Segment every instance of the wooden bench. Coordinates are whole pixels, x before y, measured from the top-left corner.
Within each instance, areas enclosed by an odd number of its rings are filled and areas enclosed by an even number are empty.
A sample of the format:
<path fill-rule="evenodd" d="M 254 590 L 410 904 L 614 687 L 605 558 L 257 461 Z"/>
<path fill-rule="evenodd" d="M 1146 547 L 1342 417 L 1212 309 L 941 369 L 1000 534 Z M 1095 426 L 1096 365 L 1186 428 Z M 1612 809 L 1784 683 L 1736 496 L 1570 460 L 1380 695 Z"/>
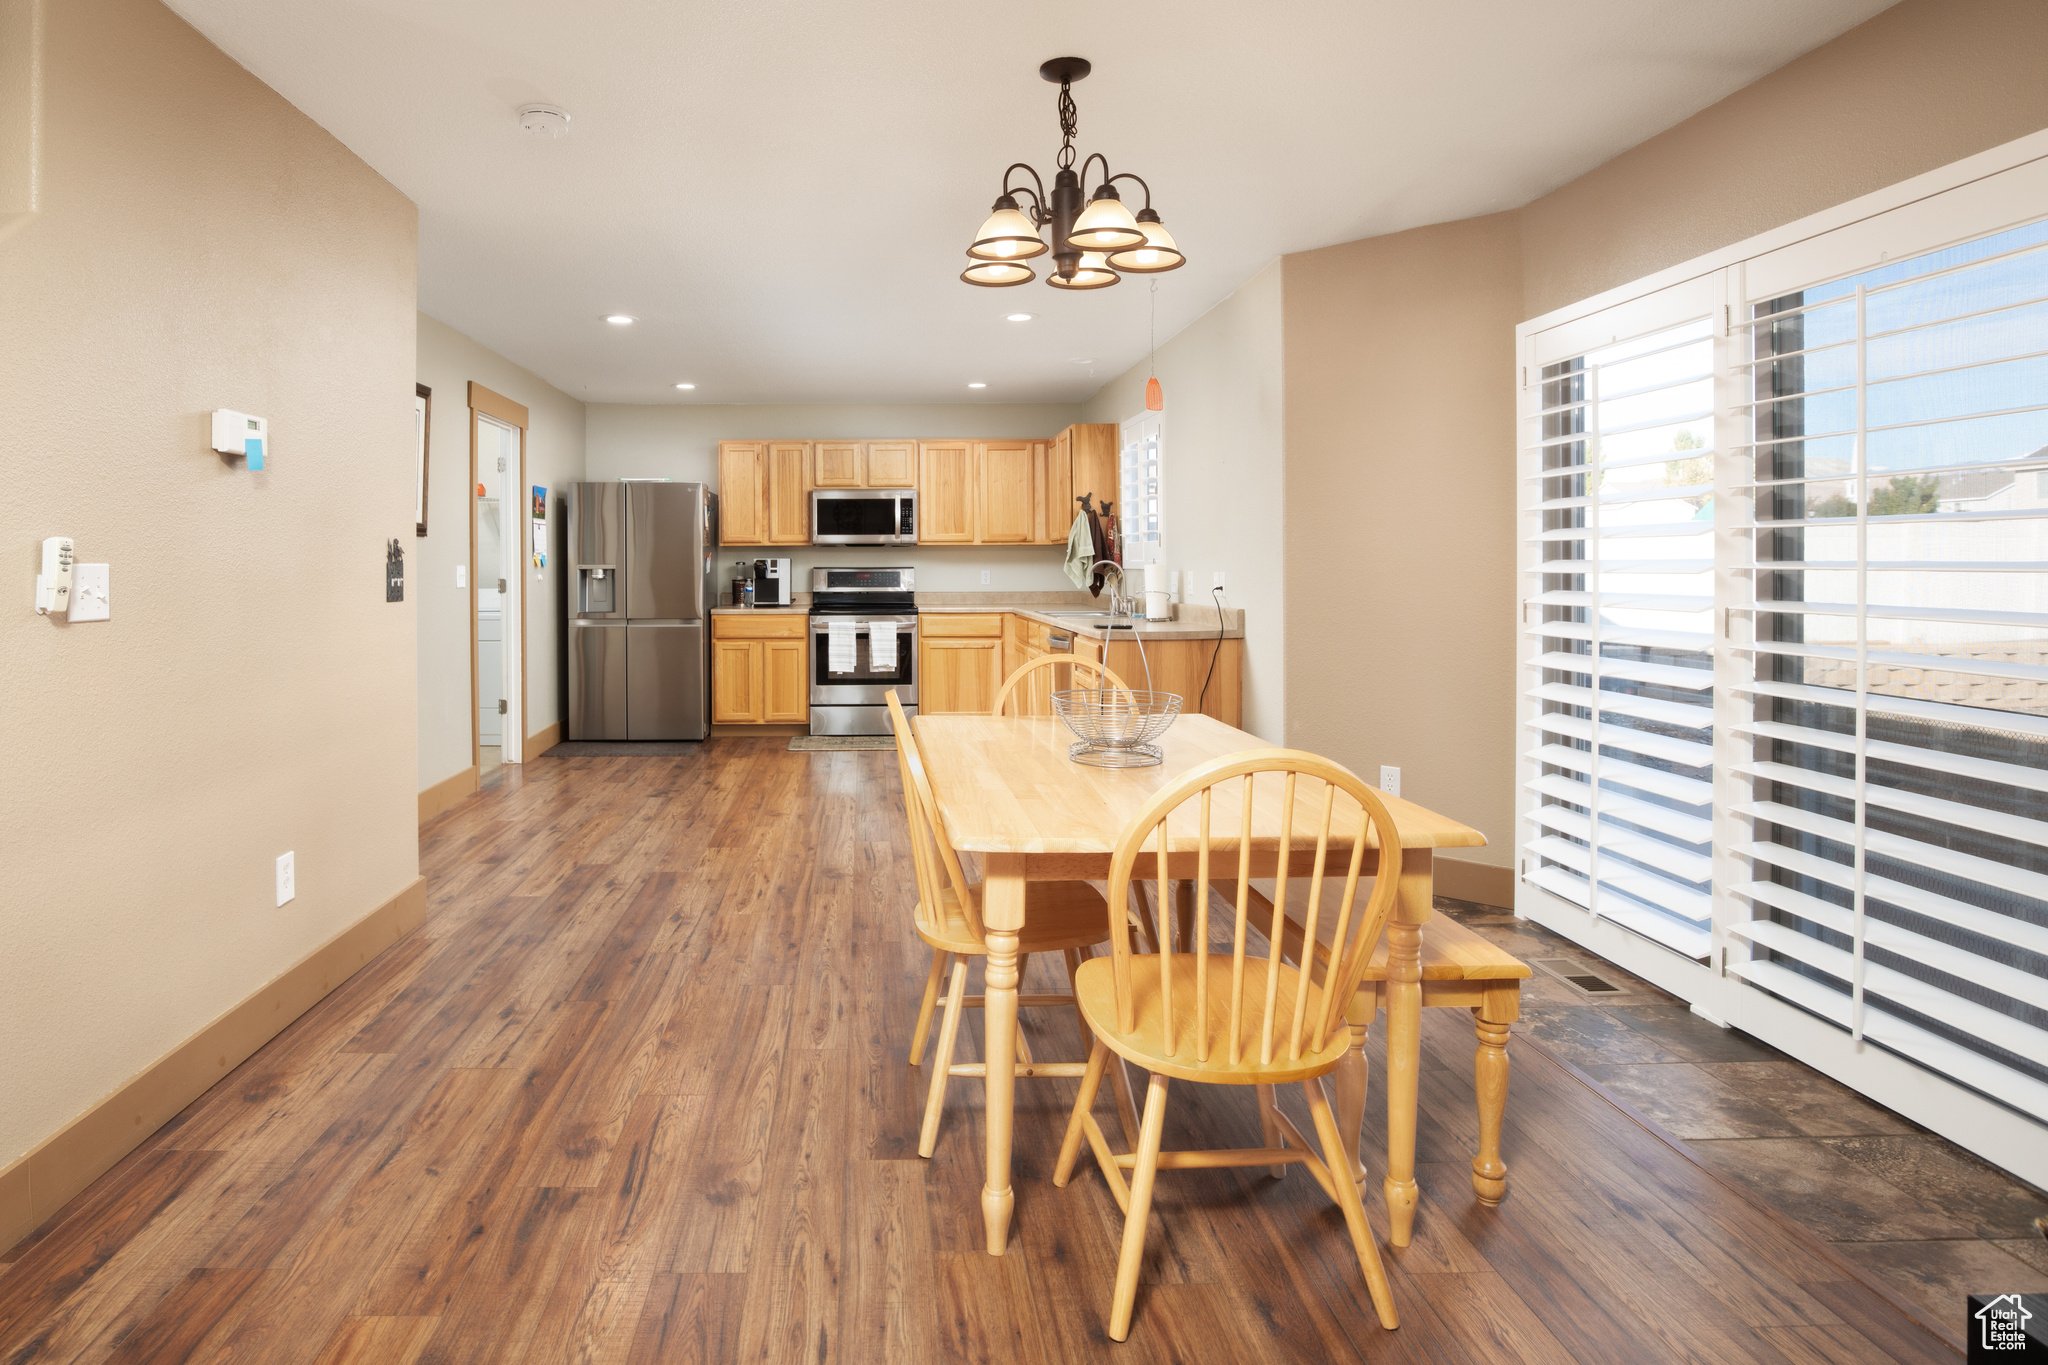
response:
<path fill-rule="evenodd" d="M 1501 1158 L 1500 1143 L 1509 1079 L 1509 1061 L 1506 1050 L 1511 1024 L 1519 1019 L 1521 983 L 1534 974 L 1526 964 L 1448 916 L 1437 913 L 1421 932 L 1420 983 L 1422 1006 L 1470 1008 L 1476 1022 L 1475 1094 L 1480 1130 L 1479 1148 L 1472 1163 L 1472 1184 L 1477 1198 L 1487 1207 L 1497 1206 L 1506 1193 L 1507 1171 Z M 1417 931 L 1392 923 L 1368 964 L 1366 976 L 1345 1016 L 1351 1032 L 1351 1050 L 1334 1075 L 1333 1109 L 1341 1131 L 1350 1145 L 1354 1178 L 1362 1181 L 1366 1173 L 1358 1152 L 1370 1074 L 1364 1051 L 1374 1015 L 1385 1005 L 1393 934 Z M 1192 883 L 1177 883 L 1176 928 L 1181 943 L 1190 942 L 1192 931 Z M 1302 926 L 1291 913 L 1286 920 L 1287 957 L 1299 962 Z M 1253 880 L 1252 897 L 1270 924 L 1270 882 Z M 1215 882 L 1211 893 L 1234 904 L 1235 883 Z M 1403 1125 L 1390 1119 L 1390 1129 L 1399 1130 Z M 1410 1115 L 1405 1131 L 1415 1127 Z M 1332 916 L 1318 916 L 1327 925 Z"/>

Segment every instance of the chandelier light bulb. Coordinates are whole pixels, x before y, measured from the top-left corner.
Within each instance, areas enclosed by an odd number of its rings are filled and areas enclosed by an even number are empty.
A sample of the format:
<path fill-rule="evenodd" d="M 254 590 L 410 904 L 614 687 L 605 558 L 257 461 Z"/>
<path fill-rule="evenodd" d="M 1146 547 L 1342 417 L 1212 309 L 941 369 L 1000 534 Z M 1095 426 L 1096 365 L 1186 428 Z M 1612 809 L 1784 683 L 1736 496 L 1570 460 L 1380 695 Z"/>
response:
<path fill-rule="evenodd" d="M 1070 246 L 1086 251 L 1108 252 L 1141 245 L 1146 241 L 1146 234 L 1120 199 L 1114 185 L 1103 184 L 1076 221 L 1068 240 Z"/>
<path fill-rule="evenodd" d="M 1037 225 L 1019 209 L 1014 198 L 1006 194 L 997 199 L 990 215 L 979 228 L 967 254 L 977 260 L 1023 260 L 1042 254 L 1049 249 L 1040 236 Z"/>

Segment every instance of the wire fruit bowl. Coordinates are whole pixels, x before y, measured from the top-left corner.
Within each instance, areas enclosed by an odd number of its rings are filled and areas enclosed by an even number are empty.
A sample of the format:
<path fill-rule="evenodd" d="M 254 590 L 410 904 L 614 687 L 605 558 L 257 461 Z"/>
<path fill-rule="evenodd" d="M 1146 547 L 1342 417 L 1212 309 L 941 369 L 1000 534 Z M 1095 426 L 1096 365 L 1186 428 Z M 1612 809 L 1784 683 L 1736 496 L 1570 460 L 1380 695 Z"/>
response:
<path fill-rule="evenodd" d="M 1068 751 L 1073 762 L 1112 769 L 1158 765 L 1164 756 L 1154 741 L 1169 728 L 1182 709 L 1183 697 L 1170 692 L 1104 688 L 1054 691 L 1052 701 L 1055 714 L 1079 739 Z"/>

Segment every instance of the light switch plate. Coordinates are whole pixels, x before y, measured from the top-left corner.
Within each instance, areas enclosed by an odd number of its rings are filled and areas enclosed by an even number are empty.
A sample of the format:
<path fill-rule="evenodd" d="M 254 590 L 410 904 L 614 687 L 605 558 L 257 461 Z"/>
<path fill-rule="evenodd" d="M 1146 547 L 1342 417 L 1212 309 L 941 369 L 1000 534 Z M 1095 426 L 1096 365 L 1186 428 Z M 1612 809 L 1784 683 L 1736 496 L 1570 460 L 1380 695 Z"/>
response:
<path fill-rule="evenodd" d="M 74 578 L 67 618 L 71 622 L 110 620 L 110 567 L 106 564 L 81 564 L 74 567 Z"/>
<path fill-rule="evenodd" d="M 467 566 L 459 563 L 455 568 L 455 585 L 458 589 L 467 588 Z"/>
<path fill-rule="evenodd" d="M 288 851 L 276 859 L 276 905 L 281 907 L 295 898 L 295 852 Z"/>
<path fill-rule="evenodd" d="M 1387 794 L 1399 797 L 1401 784 L 1401 770 L 1397 767 L 1383 765 L 1380 769 L 1379 788 Z"/>

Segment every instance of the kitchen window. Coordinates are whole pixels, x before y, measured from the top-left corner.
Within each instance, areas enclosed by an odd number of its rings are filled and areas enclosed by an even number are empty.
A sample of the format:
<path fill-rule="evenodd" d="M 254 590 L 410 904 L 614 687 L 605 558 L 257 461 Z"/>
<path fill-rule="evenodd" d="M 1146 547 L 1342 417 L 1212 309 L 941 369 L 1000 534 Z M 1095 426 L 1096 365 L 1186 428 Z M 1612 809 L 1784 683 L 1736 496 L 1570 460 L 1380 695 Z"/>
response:
<path fill-rule="evenodd" d="M 1120 501 L 1118 516 L 1123 545 L 1123 562 L 1129 565 L 1160 563 L 1162 548 L 1161 434 L 1162 414 L 1148 411 L 1121 423 L 1119 467 Z"/>
<path fill-rule="evenodd" d="M 2048 1180 L 2048 218 L 2048 136 L 2037 136 L 1520 328 L 1519 910 L 2038 1183 Z"/>

